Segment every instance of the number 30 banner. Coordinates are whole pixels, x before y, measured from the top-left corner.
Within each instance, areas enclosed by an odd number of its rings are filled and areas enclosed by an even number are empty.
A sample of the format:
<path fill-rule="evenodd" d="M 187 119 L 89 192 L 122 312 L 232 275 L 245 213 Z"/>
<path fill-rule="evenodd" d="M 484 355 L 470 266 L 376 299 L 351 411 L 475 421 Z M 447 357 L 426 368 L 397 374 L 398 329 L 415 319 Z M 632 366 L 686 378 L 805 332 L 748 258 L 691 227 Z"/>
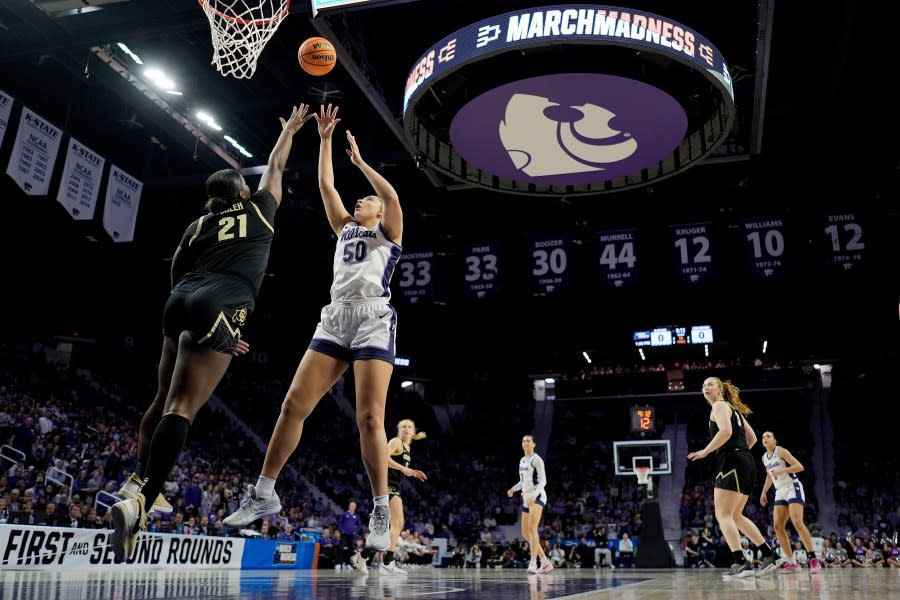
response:
<path fill-rule="evenodd" d="M 532 289 L 534 294 L 552 294 L 569 287 L 571 278 L 570 274 L 568 241 L 565 237 L 555 236 L 532 240 L 531 247 L 531 263 Z"/>

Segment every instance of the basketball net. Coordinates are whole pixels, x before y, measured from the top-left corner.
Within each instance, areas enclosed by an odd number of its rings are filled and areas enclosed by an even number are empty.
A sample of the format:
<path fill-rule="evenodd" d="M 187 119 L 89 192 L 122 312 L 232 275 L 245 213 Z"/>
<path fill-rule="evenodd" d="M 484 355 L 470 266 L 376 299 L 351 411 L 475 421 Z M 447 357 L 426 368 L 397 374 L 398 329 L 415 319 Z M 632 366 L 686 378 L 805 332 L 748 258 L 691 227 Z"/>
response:
<path fill-rule="evenodd" d="M 649 478 L 650 469 L 645 467 L 638 467 L 634 469 L 637 479 L 637 485 L 648 485 L 652 490 L 652 484 Z"/>
<path fill-rule="evenodd" d="M 213 52 L 212 62 L 223 77 L 230 75 L 236 78 L 249 78 L 253 76 L 259 56 L 283 20 L 290 12 L 290 0 L 198 0 L 210 23 Z"/>

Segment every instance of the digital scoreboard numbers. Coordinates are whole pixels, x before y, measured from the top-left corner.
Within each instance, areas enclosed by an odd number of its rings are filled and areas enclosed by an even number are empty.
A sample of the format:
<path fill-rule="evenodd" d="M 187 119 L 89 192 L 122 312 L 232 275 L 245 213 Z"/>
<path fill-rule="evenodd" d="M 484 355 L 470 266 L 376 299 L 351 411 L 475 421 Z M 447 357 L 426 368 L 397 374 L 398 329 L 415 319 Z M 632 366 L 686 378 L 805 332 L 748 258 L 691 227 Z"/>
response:
<path fill-rule="evenodd" d="M 630 408 L 631 433 L 655 433 L 656 429 L 655 422 L 656 418 L 654 406 L 646 405 L 637 405 Z"/>
<path fill-rule="evenodd" d="M 641 330 L 633 332 L 633 342 L 636 347 L 668 347 L 685 345 L 710 344 L 714 341 L 713 328 L 708 325 L 695 325 L 690 327 L 670 326 L 657 327 L 651 330 Z"/>

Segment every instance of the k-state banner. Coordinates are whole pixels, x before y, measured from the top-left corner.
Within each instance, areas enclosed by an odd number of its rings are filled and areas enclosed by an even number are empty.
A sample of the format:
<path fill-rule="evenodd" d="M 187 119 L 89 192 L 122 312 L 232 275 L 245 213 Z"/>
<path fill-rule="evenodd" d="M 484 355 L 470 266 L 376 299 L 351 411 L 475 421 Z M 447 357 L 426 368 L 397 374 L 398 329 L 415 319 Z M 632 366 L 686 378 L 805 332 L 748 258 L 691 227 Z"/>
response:
<path fill-rule="evenodd" d="M 411 303 L 430 302 L 434 295 L 434 282 L 433 277 L 434 255 L 432 251 L 404 253 L 399 259 L 393 281 L 396 283 L 395 289 L 398 297 Z"/>
<path fill-rule="evenodd" d="M 551 294 L 569 288 L 571 279 L 571 272 L 569 256 L 569 243 L 567 238 L 563 236 L 550 236 L 531 240 L 531 269 L 532 289 L 534 294 Z"/>
<path fill-rule="evenodd" d="M 690 283 L 698 283 L 707 279 L 712 273 L 712 222 L 702 222 L 671 226 L 675 265 L 678 276 L 683 281 Z"/>
<path fill-rule="evenodd" d="M 142 187 L 142 183 L 117 167 L 116 165 L 112 165 L 107 186 L 105 201 L 103 227 L 115 242 L 132 242 Z"/>
<path fill-rule="evenodd" d="M 824 236 L 823 244 L 826 264 L 830 267 L 846 271 L 851 271 L 863 261 L 866 251 L 866 240 L 862 220 L 859 211 L 853 210 L 845 211 L 831 211 L 823 215 L 822 232 Z"/>
<path fill-rule="evenodd" d="M 635 283 L 638 277 L 637 252 L 637 229 L 626 229 L 599 231 L 596 236 L 599 265 L 599 275 L 601 283 L 608 286 L 619 288 Z"/>
<path fill-rule="evenodd" d="M 464 264 L 464 281 L 466 294 L 476 298 L 483 298 L 495 295 L 500 292 L 501 287 L 500 250 L 501 245 L 498 241 L 475 244 L 467 244 L 464 248 L 463 254 Z"/>
<path fill-rule="evenodd" d="M 47 195 L 52 174 L 62 137 L 62 131 L 26 107 L 23 107 L 15 142 L 6 172 L 27 195 Z"/>
<path fill-rule="evenodd" d="M 7 127 L 12 107 L 14 102 L 12 97 L 0 91 L 0 145 L 1 147 Z"/>
<path fill-rule="evenodd" d="M 785 217 L 776 216 L 772 217 L 745 219 L 742 224 L 743 236 L 749 262 L 752 270 L 759 275 L 769 278 L 779 275 L 787 265 L 786 239 L 785 232 Z"/>
<path fill-rule="evenodd" d="M 95 210 L 101 182 L 101 178 L 106 159 L 99 155 L 73 138 L 69 139 L 68 150 L 57 197 L 58 202 L 64 206 L 69 214 L 76 220 L 87 220 L 93 218 Z"/>

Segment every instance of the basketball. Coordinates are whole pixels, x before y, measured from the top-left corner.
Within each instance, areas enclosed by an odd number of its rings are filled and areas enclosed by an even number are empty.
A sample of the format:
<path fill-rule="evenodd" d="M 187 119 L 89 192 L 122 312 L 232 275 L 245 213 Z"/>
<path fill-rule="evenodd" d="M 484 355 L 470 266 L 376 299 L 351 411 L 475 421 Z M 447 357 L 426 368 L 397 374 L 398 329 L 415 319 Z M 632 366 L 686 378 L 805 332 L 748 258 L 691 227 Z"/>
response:
<path fill-rule="evenodd" d="M 337 59 L 334 47 L 328 40 L 322 37 L 312 37 L 305 40 L 301 45 L 298 52 L 298 58 L 300 65 L 304 71 L 313 76 L 321 76 L 327 74 L 334 68 Z"/>

